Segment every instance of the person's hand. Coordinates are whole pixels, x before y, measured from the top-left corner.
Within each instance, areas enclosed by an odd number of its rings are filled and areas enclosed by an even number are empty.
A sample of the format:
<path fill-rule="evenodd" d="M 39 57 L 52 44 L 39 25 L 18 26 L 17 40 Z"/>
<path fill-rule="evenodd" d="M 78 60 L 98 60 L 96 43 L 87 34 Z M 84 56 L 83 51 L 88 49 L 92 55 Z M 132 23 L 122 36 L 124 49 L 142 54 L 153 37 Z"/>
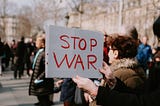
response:
<path fill-rule="evenodd" d="M 33 74 L 33 70 L 31 68 L 29 71 L 29 75 L 32 75 Z"/>
<path fill-rule="evenodd" d="M 93 100 L 90 95 L 86 92 L 84 92 L 84 97 L 86 102 L 88 103 L 89 101 L 89 103 L 93 101 Z"/>
<path fill-rule="evenodd" d="M 103 63 L 103 67 L 98 70 L 104 75 L 104 79 L 107 83 L 109 86 L 110 87 L 111 87 L 115 86 L 116 82 L 116 78 L 114 77 L 113 73 L 110 68 L 109 65 L 107 65 L 104 61 Z"/>
<path fill-rule="evenodd" d="M 90 79 L 81 77 L 79 76 L 77 76 L 71 79 L 76 83 L 79 88 L 89 93 L 90 95 L 95 96 L 97 95 L 98 89 L 98 88 Z"/>
<path fill-rule="evenodd" d="M 61 80 L 56 81 L 55 84 L 56 87 L 60 87 L 63 82 L 62 78 Z"/>

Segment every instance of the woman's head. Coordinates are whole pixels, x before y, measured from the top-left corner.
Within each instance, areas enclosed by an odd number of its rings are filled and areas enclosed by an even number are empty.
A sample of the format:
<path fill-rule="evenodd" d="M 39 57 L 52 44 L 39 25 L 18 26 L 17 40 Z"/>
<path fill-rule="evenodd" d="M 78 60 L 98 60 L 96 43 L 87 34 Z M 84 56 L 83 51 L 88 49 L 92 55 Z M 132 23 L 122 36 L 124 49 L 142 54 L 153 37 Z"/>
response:
<path fill-rule="evenodd" d="M 45 37 L 40 35 L 36 38 L 36 47 L 39 48 L 44 48 L 45 46 Z"/>
<path fill-rule="evenodd" d="M 137 49 L 138 45 L 136 40 L 131 37 L 130 37 L 126 35 L 121 35 L 121 36 L 117 34 L 116 34 L 111 35 L 115 37 L 112 38 L 112 42 L 110 44 L 110 48 L 109 52 L 108 56 L 109 54 L 109 60 L 111 64 L 112 62 L 112 60 L 116 59 L 129 58 L 133 58 L 135 57 L 137 53 Z"/>

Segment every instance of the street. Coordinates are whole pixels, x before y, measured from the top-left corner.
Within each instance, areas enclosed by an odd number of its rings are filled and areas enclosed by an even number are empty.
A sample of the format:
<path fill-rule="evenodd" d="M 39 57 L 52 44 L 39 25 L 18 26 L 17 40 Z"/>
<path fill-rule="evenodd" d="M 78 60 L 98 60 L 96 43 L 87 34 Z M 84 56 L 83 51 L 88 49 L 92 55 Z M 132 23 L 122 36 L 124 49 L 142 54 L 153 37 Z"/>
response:
<path fill-rule="evenodd" d="M 28 89 L 29 85 L 30 77 L 24 75 L 22 78 L 23 79 L 13 79 L 13 71 L 4 71 L 2 76 L 0 76 L 0 106 L 34 106 L 33 104 L 37 102 L 38 102 L 36 97 L 34 96 L 29 96 L 28 93 Z M 55 93 L 54 96 L 53 100 L 54 104 L 54 106 L 63 106 L 61 101 L 60 103 L 59 101 L 59 97 L 60 93 Z"/>

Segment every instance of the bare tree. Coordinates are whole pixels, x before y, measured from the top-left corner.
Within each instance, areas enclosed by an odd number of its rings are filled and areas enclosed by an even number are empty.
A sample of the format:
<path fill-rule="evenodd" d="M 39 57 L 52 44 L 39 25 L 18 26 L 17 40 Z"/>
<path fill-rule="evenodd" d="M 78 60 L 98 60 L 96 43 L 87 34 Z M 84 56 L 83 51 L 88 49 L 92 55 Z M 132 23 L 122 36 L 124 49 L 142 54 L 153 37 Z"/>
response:
<path fill-rule="evenodd" d="M 21 36 L 30 37 L 31 28 L 31 24 L 29 20 L 30 19 L 27 19 L 24 15 L 20 15 L 17 17 L 19 21 L 19 24 L 17 26 L 17 35 Z"/>
<path fill-rule="evenodd" d="M 1 9 L 0 13 L 1 19 L 1 23 L 2 21 L 0 28 L 1 28 L 1 32 L 0 37 L 3 38 L 6 36 L 6 32 L 5 34 L 6 30 L 5 32 L 6 28 L 6 20 L 5 19 L 7 15 L 6 12 L 6 8 L 7 0 L 3 0 L 3 2 L 2 0 L 0 4 L 2 5 L 0 9 Z"/>
<path fill-rule="evenodd" d="M 0 3 L 1 4 L 0 9 L 0 37 L 4 39 L 6 39 L 7 31 L 6 32 L 7 28 L 7 23 L 8 25 L 7 20 L 12 14 L 12 16 L 15 15 L 16 12 L 15 12 L 17 9 L 17 7 L 15 3 L 10 2 L 7 0 L 1 0 Z"/>
<path fill-rule="evenodd" d="M 43 28 L 43 25 L 45 21 L 49 20 L 53 20 L 54 23 L 51 24 L 55 24 L 56 25 L 59 19 L 63 17 L 65 17 L 61 15 L 62 11 L 62 8 L 60 6 L 60 1 L 56 0 L 49 0 L 45 1 L 45 2 L 41 0 L 37 1 L 35 0 L 34 2 L 34 6 L 33 10 L 34 12 L 32 14 L 31 18 L 30 18 L 32 22 L 31 22 L 34 26 L 38 26 L 42 28 Z"/>

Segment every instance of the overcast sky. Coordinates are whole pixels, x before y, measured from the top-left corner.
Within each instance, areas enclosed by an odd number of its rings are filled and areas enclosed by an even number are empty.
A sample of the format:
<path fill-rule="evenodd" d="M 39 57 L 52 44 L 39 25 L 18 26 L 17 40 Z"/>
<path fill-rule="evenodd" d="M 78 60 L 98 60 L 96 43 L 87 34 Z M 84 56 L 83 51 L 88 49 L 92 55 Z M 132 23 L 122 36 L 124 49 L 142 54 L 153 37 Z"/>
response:
<path fill-rule="evenodd" d="M 8 0 L 15 3 L 19 6 L 27 5 L 31 5 L 33 1 L 34 0 Z"/>

